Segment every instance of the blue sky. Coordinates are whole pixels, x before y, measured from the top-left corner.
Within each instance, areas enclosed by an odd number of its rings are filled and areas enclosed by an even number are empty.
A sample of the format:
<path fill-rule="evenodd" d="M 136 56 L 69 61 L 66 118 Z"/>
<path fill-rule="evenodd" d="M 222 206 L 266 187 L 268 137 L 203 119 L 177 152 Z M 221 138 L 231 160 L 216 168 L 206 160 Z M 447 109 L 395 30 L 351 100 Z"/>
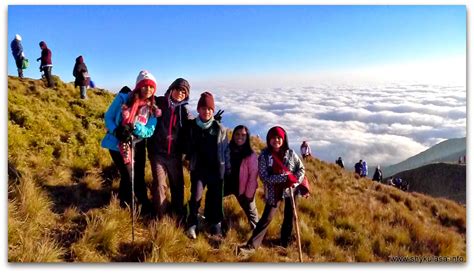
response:
<path fill-rule="evenodd" d="M 26 70 L 25 76 L 35 78 L 40 76 L 35 60 L 40 54 L 38 42 L 44 39 L 53 53 L 53 74 L 59 75 L 64 81 L 73 81 L 72 70 L 77 55 L 83 55 L 93 80 L 98 86 L 113 90 L 125 84 L 132 85 L 139 70 L 148 69 L 157 77 L 160 90 L 164 91 L 171 81 L 178 77 L 183 77 L 202 88 L 214 88 L 223 80 L 233 80 L 234 85 L 258 81 L 263 86 L 274 87 L 279 79 L 304 77 L 313 79 L 329 73 L 342 78 L 354 72 L 365 71 L 369 78 L 380 77 L 372 71 L 380 71 L 380 67 L 399 66 L 384 74 L 398 74 L 394 69 L 404 70 L 407 63 L 426 63 L 427 67 L 439 60 L 454 58 L 466 60 L 466 6 L 16 6 L 8 6 L 8 42 L 12 40 L 16 33 L 22 35 L 25 52 L 32 66 Z M 8 75 L 17 75 L 14 61 L 8 47 Z M 465 67 L 457 67 L 461 72 Z"/>

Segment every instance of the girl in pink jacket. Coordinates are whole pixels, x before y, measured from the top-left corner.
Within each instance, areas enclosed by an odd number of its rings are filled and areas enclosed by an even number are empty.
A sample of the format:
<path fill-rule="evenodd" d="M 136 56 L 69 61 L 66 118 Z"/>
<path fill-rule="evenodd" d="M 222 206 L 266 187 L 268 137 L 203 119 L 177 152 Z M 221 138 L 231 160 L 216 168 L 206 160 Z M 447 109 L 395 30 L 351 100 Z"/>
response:
<path fill-rule="evenodd" d="M 258 213 L 255 201 L 255 195 L 258 185 L 257 181 L 258 171 L 258 159 L 256 154 L 252 149 L 250 143 L 250 134 L 248 128 L 243 125 L 239 125 L 234 128 L 231 140 L 228 147 L 230 151 L 231 169 L 230 175 L 226 176 L 224 187 L 224 195 L 227 196 L 232 194 L 235 195 L 240 205 L 248 218 L 251 228 L 254 229 L 258 221 Z"/>

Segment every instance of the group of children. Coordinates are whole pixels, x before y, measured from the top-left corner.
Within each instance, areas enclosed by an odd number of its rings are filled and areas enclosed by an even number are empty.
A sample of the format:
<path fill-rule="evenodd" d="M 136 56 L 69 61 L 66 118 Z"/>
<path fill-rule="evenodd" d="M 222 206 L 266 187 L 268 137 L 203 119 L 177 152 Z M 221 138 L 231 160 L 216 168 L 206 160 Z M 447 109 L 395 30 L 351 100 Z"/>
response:
<path fill-rule="evenodd" d="M 121 175 L 119 193 L 120 205 L 125 206 L 131 204 L 132 195 L 131 184 L 133 179 L 135 197 L 142 207 L 142 212 L 154 214 L 159 218 L 166 214 L 171 214 L 180 226 L 185 226 L 187 236 L 193 240 L 198 236 L 198 213 L 206 186 L 204 216 L 210 227 L 209 234 L 222 236 L 223 208 L 223 196 L 234 195 L 247 216 L 253 233 L 247 244 L 241 249 L 249 251 L 256 248 L 260 245 L 280 202 L 285 202 L 284 218 L 281 230 L 281 244 L 286 247 L 291 239 L 293 216 L 290 188 L 299 185 L 304 179 L 305 171 L 302 161 L 288 145 L 288 136 L 282 127 L 277 126 L 270 129 L 266 137 L 267 146 L 258 157 L 252 149 L 250 143 L 250 131 L 246 126 L 240 125 L 234 128 L 230 142 L 223 124 L 214 117 L 215 109 L 214 96 L 209 92 L 202 93 L 197 105 L 198 117 L 193 118 L 187 107 L 190 91 L 190 85 L 185 79 L 179 78 L 173 82 L 163 96 L 155 96 L 156 80 L 149 71 L 141 71 L 137 78 L 135 88 L 129 93 L 119 92 L 105 114 L 105 122 L 107 133 L 102 142 L 102 147 L 109 149 L 111 156 Z M 187 203 L 189 207 L 189 214 L 184 203 L 184 189 L 183 168 L 184 154 L 189 162 L 189 168 L 191 176 L 191 196 Z M 259 220 L 255 200 L 255 194 L 258 187 L 257 176 L 263 181 L 265 193 L 265 208 L 262 216 Z M 151 189 L 152 202 L 149 201 L 144 176 L 146 152 L 150 161 L 153 178 Z M 165 197 L 170 187 L 171 203 Z"/>

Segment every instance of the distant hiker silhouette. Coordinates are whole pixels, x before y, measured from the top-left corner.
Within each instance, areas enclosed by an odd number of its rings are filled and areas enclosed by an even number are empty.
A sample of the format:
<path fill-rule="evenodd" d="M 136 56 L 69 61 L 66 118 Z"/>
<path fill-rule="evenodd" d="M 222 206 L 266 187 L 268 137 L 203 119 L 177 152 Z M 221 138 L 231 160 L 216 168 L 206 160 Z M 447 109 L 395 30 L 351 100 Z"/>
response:
<path fill-rule="evenodd" d="M 362 177 L 366 177 L 368 174 L 368 166 L 366 162 L 367 161 L 362 161 L 362 164 L 360 176 Z"/>
<path fill-rule="evenodd" d="M 406 180 L 401 179 L 403 178 L 397 177 L 392 179 L 390 185 L 391 185 L 399 189 L 404 191 L 408 191 L 409 189 L 409 182 Z"/>
<path fill-rule="evenodd" d="M 334 162 L 343 169 L 344 169 L 344 162 L 341 157 L 337 157 L 339 158 Z"/>
<path fill-rule="evenodd" d="M 311 157 L 311 149 L 307 141 L 303 141 L 300 147 L 300 150 L 303 160 L 309 157 Z"/>
<path fill-rule="evenodd" d="M 53 68 L 52 61 L 52 54 L 50 49 L 49 49 L 44 41 L 40 41 L 39 45 L 42 51 L 41 52 L 41 57 L 37 58 L 37 61 L 41 61 L 40 66 L 40 72 L 44 72 L 44 77 L 46 78 L 47 82 L 47 86 L 51 88 L 54 88 L 55 86 L 54 82 L 52 78 L 52 66 Z"/>
<path fill-rule="evenodd" d="M 18 72 L 18 76 L 19 78 L 23 78 L 23 65 L 25 58 L 25 56 L 23 50 L 22 42 L 22 37 L 18 34 L 16 34 L 10 45 L 11 45 L 12 54 L 13 54 Z"/>
<path fill-rule="evenodd" d="M 258 160 L 257 155 L 252 149 L 250 143 L 250 133 L 248 128 L 243 125 L 239 125 L 234 128 L 231 140 L 229 144 L 231 168 L 231 173 L 225 177 L 224 190 L 224 196 L 234 195 L 248 218 L 252 230 L 255 229 L 258 219 L 258 213 L 255 200 L 255 196 L 258 185 L 257 179 L 258 173 Z"/>
<path fill-rule="evenodd" d="M 179 224 L 185 223 L 186 209 L 183 205 L 184 201 L 183 153 L 185 153 L 187 142 L 186 133 L 192 116 L 187 107 L 191 89 L 190 85 L 186 79 L 179 78 L 171 83 L 164 95 L 155 98 L 155 104 L 161 111 L 161 115 L 157 117 L 157 126 L 151 138 L 147 140 L 147 148 L 153 179 L 151 190 L 153 205 L 157 217 L 160 218 L 167 212 L 172 212 Z M 167 194 L 169 188 L 171 199 L 171 207 L 169 207 L 170 202 L 167 199 Z"/>
<path fill-rule="evenodd" d="M 87 97 L 87 87 L 89 84 L 90 78 L 88 72 L 88 70 L 86 64 L 85 64 L 82 56 L 77 56 L 73 71 L 73 75 L 75 78 L 75 87 L 79 86 L 80 90 L 80 95 L 81 99 L 86 99 Z"/>
<path fill-rule="evenodd" d="M 360 161 L 356 163 L 354 167 L 355 171 L 355 173 L 359 175 L 360 177 L 362 173 L 362 164 L 363 160 L 361 159 Z"/>
<path fill-rule="evenodd" d="M 380 165 L 378 165 L 375 170 L 374 173 L 372 181 L 373 179 L 373 181 L 382 182 L 383 178 L 382 171 L 380 167 Z"/>
<path fill-rule="evenodd" d="M 274 216 L 278 211 L 278 207 L 281 201 L 284 201 L 284 217 L 281 229 L 280 243 L 284 247 L 288 247 L 292 237 L 294 211 L 289 187 L 295 187 L 303 181 L 305 177 L 305 169 L 303 163 L 297 155 L 288 145 L 288 137 L 286 131 L 281 127 L 277 126 L 270 129 L 267 134 L 267 147 L 263 149 L 258 159 L 259 171 L 259 175 L 264 185 L 266 202 L 263 214 L 246 245 L 239 248 L 240 253 L 244 254 L 254 252 L 261 244 L 266 234 L 270 224 Z"/>
<path fill-rule="evenodd" d="M 394 177 L 390 177 L 387 181 L 387 185 L 389 185 L 393 186 L 394 185 L 393 178 Z"/>
<path fill-rule="evenodd" d="M 148 199 L 146 186 L 144 178 L 146 155 L 146 144 L 143 140 L 150 137 L 154 132 L 156 124 L 156 110 L 154 106 L 154 93 L 156 89 L 156 81 L 153 75 L 147 71 L 141 71 L 137 78 L 135 87 L 133 91 L 129 93 L 118 93 L 105 114 L 105 125 L 107 129 L 107 133 L 102 141 L 101 146 L 108 149 L 115 164 L 119 170 L 121 177 L 119 189 L 119 197 L 121 206 L 131 205 L 132 195 L 130 173 L 132 163 L 133 165 L 134 175 L 133 179 L 134 189 L 138 202 L 142 204 L 142 211 L 146 213 L 151 212 L 151 204 Z M 133 151 L 134 157 L 130 158 L 130 146 L 126 148 L 133 141 Z"/>

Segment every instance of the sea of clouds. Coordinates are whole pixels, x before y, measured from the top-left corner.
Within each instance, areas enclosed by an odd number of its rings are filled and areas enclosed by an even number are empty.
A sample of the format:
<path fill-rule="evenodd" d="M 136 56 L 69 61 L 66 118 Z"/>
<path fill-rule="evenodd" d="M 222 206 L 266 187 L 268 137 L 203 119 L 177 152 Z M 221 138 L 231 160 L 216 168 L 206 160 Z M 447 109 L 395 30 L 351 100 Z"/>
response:
<path fill-rule="evenodd" d="M 276 125 L 284 126 L 289 136 L 290 146 L 299 152 L 299 146 L 304 139 L 310 143 L 313 155 L 325 161 L 332 162 L 340 156 L 344 159 L 347 167 L 351 167 L 360 159 L 366 160 L 370 166 L 380 165 L 385 166 L 400 162 L 444 140 L 466 136 L 466 88 L 462 86 L 418 85 L 383 84 L 369 87 L 320 85 L 297 88 L 252 89 L 242 90 L 226 89 L 214 90 L 216 109 L 224 109 L 223 124 L 230 129 L 241 123 L 249 127 L 252 135 L 257 135 L 264 139 L 269 128 Z M 190 101 L 191 108 L 194 112 L 200 94 L 195 92 Z"/>

